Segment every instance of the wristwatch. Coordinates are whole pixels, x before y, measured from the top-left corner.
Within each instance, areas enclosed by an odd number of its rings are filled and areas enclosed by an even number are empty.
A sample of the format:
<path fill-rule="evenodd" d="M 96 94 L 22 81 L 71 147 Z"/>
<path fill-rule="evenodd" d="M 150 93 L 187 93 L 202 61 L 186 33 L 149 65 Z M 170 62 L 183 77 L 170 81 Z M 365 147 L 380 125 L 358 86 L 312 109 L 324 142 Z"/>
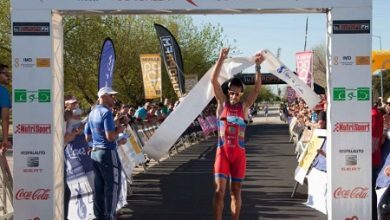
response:
<path fill-rule="evenodd" d="M 255 66 L 255 71 L 260 73 L 261 71 L 261 65 L 260 64 Z"/>

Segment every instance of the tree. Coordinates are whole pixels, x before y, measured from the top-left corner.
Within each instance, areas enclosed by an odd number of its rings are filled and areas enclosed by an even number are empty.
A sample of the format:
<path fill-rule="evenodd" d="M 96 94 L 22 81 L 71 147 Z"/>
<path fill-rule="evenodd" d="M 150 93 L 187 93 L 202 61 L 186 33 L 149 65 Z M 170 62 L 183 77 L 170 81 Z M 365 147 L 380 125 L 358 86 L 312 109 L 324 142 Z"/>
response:
<path fill-rule="evenodd" d="M 97 90 L 98 58 L 103 40 L 108 36 L 113 40 L 116 51 L 116 61 L 114 73 L 113 88 L 119 92 L 118 97 L 124 103 L 141 104 L 145 101 L 143 91 L 142 76 L 139 55 L 147 53 L 160 53 L 160 48 L 153 24 L 158 23 L 168 28 L 176 38 L 181 48 L 185 74 L 197 74 L 199 78 L 211 67 L 218 54 L 219 50 L 223 46 L 222 27 L 207 24 L 199 28 L 194 25 L 191 17 L 180 15 L 172 16 L 106 16 L 102 17 L 94 16 L 65 16 L 64 21 L 65 55 L 65 94 L 71 93 L 79 97 L 85 102 L 91 103 L 95 100 Z M 162 67 L 163 97 L 176 98 L 170 81 L 164 67 Z M 81 80 L 82 83 L 76 83 Z"/>
<path fill-rule="evenodd" d="M 0 3 L 0 63 L 6 64 L 7 65 L 11 67 L 11 27 L 10 6 L 10 1 L 8 0 L 1 0 Z"/>
<path fill-rule="evenodd" d="M 314 51 L 313 68 L 313 74 L 314 82 L 321 86 L 325 88 L 327 87 L 326 74 L 327 67 L 326 66 L 326 47 L 325 43 L 323 43 L 313 47 L 312 50 Z"/>

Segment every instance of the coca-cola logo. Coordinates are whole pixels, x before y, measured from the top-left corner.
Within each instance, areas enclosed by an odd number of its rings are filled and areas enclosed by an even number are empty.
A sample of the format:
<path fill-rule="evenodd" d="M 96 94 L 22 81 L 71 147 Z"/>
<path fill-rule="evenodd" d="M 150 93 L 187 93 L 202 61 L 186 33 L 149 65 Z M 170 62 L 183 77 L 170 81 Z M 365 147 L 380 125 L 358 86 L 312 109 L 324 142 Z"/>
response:
<path fill-rule="evenodd" d="M 348 199 L 364 199 L 368 197 L 368 187 L 356 187 L 352 189 L 345 189 L 341 187 L 339 187 L 334 191 L 333 195 L 335 199 L 339 199 L 343 198 Z"/>
<path fill-rule="evenodd" d="M 22 188 L 23 189 L 19 189 L 16 194 L 15 197 L 16 200 L 48 200 L 50 196 L 49 192 L 50 194 L 51 189 L 42 189 L 44 188 L 37 189 L 34 191 L 28 191 Z"/>

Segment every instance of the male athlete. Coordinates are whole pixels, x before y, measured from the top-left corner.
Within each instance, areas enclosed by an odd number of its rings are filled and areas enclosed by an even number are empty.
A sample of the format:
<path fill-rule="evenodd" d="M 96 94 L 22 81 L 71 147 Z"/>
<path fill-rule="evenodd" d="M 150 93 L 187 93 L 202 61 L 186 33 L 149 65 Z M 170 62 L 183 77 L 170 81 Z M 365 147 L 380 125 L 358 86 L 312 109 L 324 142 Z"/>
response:
<path fill-rule="evenodd" d="M 245 130 L 247 122 L 247 113 L 249 108 L 255 101 L 260 91 L 261 85 L 261 79 L 260 64 L 265 60 L 261 53 L 255 54 L 256 68 L 255 87 L 248 95 L 244 101 L 240 101 L 241 96 L 243 95 L 244 85 L 239 78 L 233 78 L 228 85 L 228 99 L 224 94 L 218 80 L 221 68 L 229 52 L 229 48 L 223 48 L 220 53 L 216 66 L 211 77 L 211 81 L 218 104 L 217 109 L 217 117 L 219 120 L 218 144 L 214 166 L 215 182 L 214 213 L 215 220 L 221 220 L 224 203 L 224 197 L 227 183 L 229 180 L 231 193 L 231 212 L 233 220 L 238 220 L 242 203 L 241 198 L 241 183 L 245 176 L 246 160 L 244 141 Z"/>

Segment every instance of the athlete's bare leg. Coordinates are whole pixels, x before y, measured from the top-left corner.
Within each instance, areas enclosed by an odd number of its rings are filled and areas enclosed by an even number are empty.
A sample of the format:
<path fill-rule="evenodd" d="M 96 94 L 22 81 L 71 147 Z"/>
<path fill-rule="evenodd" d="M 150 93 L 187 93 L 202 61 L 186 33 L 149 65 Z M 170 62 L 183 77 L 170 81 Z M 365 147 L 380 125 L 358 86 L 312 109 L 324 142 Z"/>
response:
<path fill-rule="evenodd" d="M 231 182 L 230 190 L 231 192 L 231 208 L 232 220 L 238 220 L 239 218 L 242 201 L 241 197 L 241 193 L 242 183 L 238 182 Z"/>
<path fill-rule="evenodd" d="M 224 205 L 224 201 L 225 193 L 226 189 L 227 179 L 223 178 L 216 178 L 215 181 L 215 192 L 213 204 L 214 208 L 214 219 L 217 220 L 221 220 L 222 218 L 223 209 Z"/>

